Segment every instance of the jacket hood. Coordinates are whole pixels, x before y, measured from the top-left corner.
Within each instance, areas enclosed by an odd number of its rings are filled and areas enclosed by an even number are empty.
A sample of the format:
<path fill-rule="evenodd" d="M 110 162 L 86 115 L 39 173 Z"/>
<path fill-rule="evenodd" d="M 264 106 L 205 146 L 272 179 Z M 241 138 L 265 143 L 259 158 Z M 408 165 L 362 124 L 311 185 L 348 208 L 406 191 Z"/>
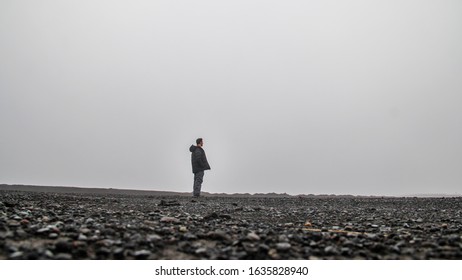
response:
<path fill-rule="evenodd" d="M 197 146 L 193 145 L 191 145 L 190 149 L 189 147 L 190 152 L 194 152 L 197 148 Z"/>

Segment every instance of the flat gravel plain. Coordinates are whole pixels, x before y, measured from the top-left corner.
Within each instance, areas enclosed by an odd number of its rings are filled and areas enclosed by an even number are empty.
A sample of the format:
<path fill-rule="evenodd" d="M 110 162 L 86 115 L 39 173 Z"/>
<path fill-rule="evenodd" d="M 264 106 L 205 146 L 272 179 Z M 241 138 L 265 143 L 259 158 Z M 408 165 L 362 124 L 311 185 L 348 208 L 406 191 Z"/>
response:
<path fill-rule="evenodd" d="M 177 194 L 173 196 L 87 193 L 64 193 L 0 190 L 0 259 L 283 259 L 462 259 L 462 198 L 418 198 L 322 197 L 248 197 L 214 196 L 195 199 Z"/>

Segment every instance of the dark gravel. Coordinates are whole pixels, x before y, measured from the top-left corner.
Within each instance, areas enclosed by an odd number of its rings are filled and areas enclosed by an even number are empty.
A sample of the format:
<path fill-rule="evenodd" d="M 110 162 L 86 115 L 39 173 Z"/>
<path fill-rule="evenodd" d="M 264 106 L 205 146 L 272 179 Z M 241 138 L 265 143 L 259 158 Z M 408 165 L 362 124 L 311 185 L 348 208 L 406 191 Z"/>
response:
<path fill-rule="evenodd" d="M 182 196 L 159 196 L 116 194 L 29 192 L 22 191 L 0 190 L 0 259 L 238 259 L 462 259 L 462 198 L 362 198 L 352 197 L 270 198 L 203 197 L 198 199 Z"/>

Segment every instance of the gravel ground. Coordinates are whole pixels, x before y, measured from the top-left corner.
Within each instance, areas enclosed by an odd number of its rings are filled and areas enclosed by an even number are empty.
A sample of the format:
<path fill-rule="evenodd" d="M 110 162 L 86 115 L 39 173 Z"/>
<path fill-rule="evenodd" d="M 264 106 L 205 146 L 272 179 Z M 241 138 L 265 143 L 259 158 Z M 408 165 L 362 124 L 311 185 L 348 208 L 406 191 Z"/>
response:
<path fill-rule="evenodd" d="M 82 193 L 59 193 L 0 190 L 0 259 L 462 259 L 462 198 L 370 198 L 348 197 L 311 197 L 307 198 L 203 197 L 199 199 L 183 196 L 168 196 Z"/>

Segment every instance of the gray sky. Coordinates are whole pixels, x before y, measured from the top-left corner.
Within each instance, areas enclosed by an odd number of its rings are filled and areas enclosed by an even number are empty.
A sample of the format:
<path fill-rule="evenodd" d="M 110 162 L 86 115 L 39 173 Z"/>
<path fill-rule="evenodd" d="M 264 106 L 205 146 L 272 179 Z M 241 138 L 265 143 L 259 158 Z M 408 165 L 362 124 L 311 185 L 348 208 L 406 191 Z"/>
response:
<path fill-rule="evenodd" d="M 197 137 L 202 137 L 212 170 L 205 174 L 203 190 L 211 192 L 266 192 L 391 195 L 435 193 L 460 194 L 462 180 L 462 2 L 458 0 L 337 1 L 201 0 L 129 1 L 99 0 L 77 1 L 29 1 L 1 0 L 0 6 L 0 183 L 126 188 L 160 190 L 193 191 L 189 147 Z"/>

